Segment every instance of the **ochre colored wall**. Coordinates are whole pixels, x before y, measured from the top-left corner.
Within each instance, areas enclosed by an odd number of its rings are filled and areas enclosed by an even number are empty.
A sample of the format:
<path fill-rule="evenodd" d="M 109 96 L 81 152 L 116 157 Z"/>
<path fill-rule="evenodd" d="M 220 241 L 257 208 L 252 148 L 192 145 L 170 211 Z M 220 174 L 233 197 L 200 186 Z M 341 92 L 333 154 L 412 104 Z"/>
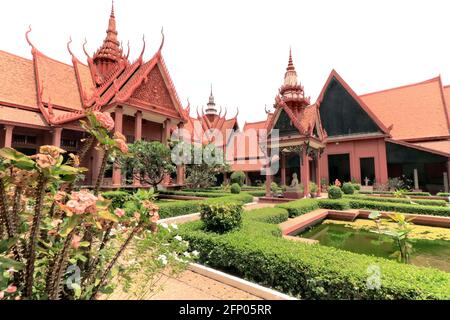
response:
<path fill-rule="evenodd" d="M 375 165 L 375 176 L 377 183 L 387 183 L 388 179 L 386 153 L 386 147 L 384 139 L 380 138 L 381 139 L 362 140 L 348 141 L 336 143 L 337 142 L 330 142 L 326 145 L 324 153 L 322 155 L 320 163 L 321 169 L 321 176 L 329 182 L 328 159 L 328 155 L 343 154 L 349 154 L 350 160 L 350 170 L 351 178 L 363 183 L 361 180 L 360 158 L 366 158 L 373 157 Z"/>

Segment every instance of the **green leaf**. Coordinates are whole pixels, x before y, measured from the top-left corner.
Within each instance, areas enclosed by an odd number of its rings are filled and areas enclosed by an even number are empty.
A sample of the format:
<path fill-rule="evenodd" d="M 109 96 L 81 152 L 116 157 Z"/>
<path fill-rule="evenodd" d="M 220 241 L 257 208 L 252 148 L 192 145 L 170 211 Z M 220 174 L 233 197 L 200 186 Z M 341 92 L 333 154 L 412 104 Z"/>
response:
<path fill-rule="evenodd" d="M 79 215 L 72 215 L 67 221 L 63 227 L 60 233 L 60 234 L 62 237 L 66 237 L 80 222 L 81 220 L 81 216 Z"/>
<path fill-rule="evenodd" d="M 11 161 L 19 168 L 29 170 L 34 168 L 35 164 L 33 160 L 29 157 L 24 154 L 19 152 L 14 149 L 10 148 L 4 148 L 0 149 L 0 157 Z"/>
<path fill-rule="evenodd" d="M 7 251 L 16 243 L 18 239 L 16 238 L 10 238 L 12 239 L 1 240 L 0 243 L 0 253 L 3 253 Z"/>
<path fill-rule="evenodd" d="M 21 270 L 23 269 L 25 265 L 22 263 L 12 259 L 7 258 L 3 256 L 0 256 L 0 266 L 5 269 L 13 267 L 15 270 Z"/>
<path fill-rule="evenodd" d="M 113 214 L 109 213 L 111 212 L 104 210 L 106 211 L 100 211 L 96 214 L 102 219 L 107 220 L 115 222 L 119 222 L 119 220 L 117 216 Z"/>

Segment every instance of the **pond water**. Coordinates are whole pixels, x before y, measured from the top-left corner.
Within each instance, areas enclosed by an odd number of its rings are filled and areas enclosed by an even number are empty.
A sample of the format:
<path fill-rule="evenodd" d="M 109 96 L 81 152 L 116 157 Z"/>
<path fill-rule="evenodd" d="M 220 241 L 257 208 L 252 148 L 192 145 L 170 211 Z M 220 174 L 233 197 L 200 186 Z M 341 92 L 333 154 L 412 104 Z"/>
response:
<path fill-rule="evenodd" d="M 397 246 L 392 237 L 372 232 L 366 229 L 356 229 L 344 224 L 336 224 L 327 222 L 315 226 L 297 235 L 303 238 L 318 240 L 321 245 L 329 246 L 348 251 L 396 260 L 396 257 L 392 256 L 397 250 Z M 410 259 L 411 264 L 419 266 L 433 267 L 450 273 L 450 241 L 444 240 L 410 239 L 413 249 Z"/>

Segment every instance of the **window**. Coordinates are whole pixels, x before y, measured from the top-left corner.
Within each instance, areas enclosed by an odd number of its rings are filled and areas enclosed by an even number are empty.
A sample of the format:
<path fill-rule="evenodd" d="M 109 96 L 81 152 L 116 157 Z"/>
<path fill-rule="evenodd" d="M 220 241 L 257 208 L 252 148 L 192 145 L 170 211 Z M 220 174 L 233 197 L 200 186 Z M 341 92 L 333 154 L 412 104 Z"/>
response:
<path fill-rule="evenodd" d="M 77 141 L 76 139 L 72 139 L 62 138 L 61 141 L 61 145 L 62 147 L 71 148 L 77 148 Z"/>
<path fill-rule="evenodd" d="M 35 145 L 37 141 L 37 140 L 36 136 L 32 136 L 24 135 L 13 134 L 13 144 L 30 144 Z"/>

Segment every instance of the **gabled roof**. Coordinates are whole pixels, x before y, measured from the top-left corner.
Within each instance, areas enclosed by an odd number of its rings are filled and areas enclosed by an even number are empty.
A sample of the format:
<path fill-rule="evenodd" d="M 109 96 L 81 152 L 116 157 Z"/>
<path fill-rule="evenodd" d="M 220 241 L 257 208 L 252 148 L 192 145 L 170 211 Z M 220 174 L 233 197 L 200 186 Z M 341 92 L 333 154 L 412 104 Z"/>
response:
<path fill-rule="evenodd" d="M 391 134 L 394 139 L 415 141 L 413 140 L 424 140 L 450 136 L 449 123 L 449 114 L 447 100 L 449 97 L 449 91 L 443 88 L 440 76 L 422 82 L 371 93 L 360 96 L 361 100 L 381 119 L 385 126 L 392 126 Z"/>
<path fill-rule="evenodd" d="M 332 80 L 334 79 L 340 83 L 344 88 L 351 96 L 369 116 L 377 125 L 383 133 L 389 133 L 388 125 L 387 127 L 378 116 L 365 102 L 365 101 L 358 96 L 353 90 L 337 72 L 334 68 L 331 72 L 320 93 L 316 103 L 319 107 L 323 100 L 326 91 Z"/>

